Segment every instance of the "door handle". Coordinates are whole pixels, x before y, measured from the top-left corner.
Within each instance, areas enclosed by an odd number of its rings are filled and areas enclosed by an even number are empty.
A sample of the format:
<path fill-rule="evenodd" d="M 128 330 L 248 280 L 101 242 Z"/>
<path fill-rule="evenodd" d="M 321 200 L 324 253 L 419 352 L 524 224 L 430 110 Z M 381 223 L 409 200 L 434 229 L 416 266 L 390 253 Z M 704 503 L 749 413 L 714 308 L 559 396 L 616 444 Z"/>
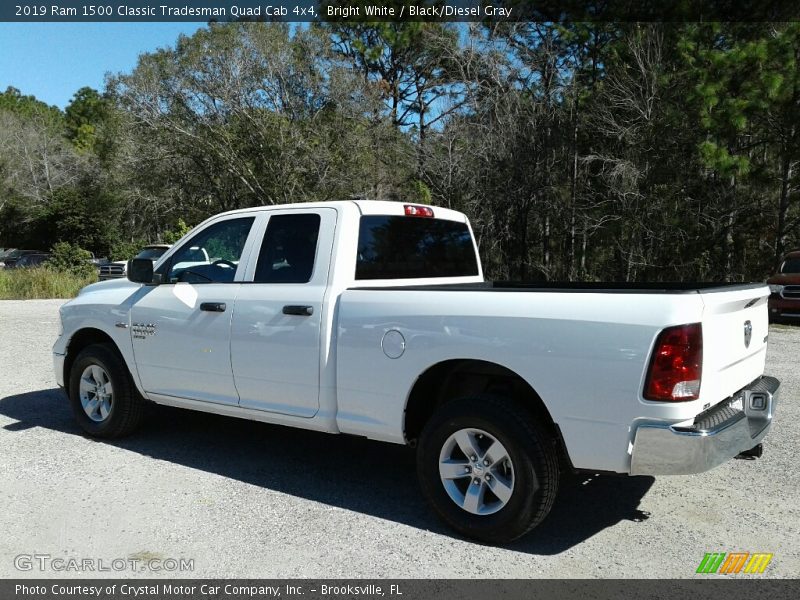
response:
<path fill-rule="evenodd" d="M 313 315 L 313 307 L 305 305 L 285 305 L 282 310 L 283 314 L 289 315 L 308 316 Z"/>
<path fill-rule="evenodd" d="M 200 306 L 200 311 L 217 312 L 224 312 L 226 309 L 226 303 L 220 302 L 203 302 Z"/>

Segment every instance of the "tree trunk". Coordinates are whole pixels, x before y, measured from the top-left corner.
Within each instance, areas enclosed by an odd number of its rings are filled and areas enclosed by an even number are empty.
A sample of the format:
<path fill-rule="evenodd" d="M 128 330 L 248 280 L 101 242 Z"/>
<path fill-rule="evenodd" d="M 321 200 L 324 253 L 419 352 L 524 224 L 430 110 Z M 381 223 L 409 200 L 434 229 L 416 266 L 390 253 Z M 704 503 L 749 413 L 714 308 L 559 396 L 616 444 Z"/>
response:
<path fill-rule="evenodd" d="M 572 143 L 572 168 L 570 186 L 570 229 L 569 252 L 569 271 L 568 278 L 571 280 L 575 278 L 575 255 L 576 237 L 577 183 L 578 161 L 578 134 L 577 111 L 577 106 L 575 106 L 573 120 Z"/>
<path fill-rule="evenodd" d="M 779 267 L 785 253 L 787 237 L 787 217 L 789 205 L 789 193 L 790 183 L 792 176 L 792 163 L 788 152 L 785 148 L 782 153 L 781 176 L 780 180 L 781 184 L 778 211 L 778 217 L 775 244 L 774 266 L 776 271 Z"/>
<path fill-rule="evenodd" d="M 731 199 L 731 205 L 726 215 L 725 236 L 725 280 L 729 282 L 733 280 L 734 244 L 735 239 L 734 234 L 736 204 L 736 180 L 733 175 L 730 180 L 730 186 L 732 194 Z"/>
<path fill-rule="evenodd" d="M 550 248 L 551 240 L 550 236 L 551 230 L 551 224 L 549 212 L 548 210 L 544 216 L 542 240 L 542 261 L 546 279 L 549 279 L 550 261 L 550 254 L 551 256 Z"/>

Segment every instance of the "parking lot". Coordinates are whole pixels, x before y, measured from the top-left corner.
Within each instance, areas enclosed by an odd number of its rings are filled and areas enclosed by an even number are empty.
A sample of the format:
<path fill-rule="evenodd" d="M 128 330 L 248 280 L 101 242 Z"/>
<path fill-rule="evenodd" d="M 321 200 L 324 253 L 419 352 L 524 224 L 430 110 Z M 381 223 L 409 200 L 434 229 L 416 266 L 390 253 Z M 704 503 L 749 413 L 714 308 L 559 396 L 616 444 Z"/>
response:
<path fill-rule="evenodd" d="M 775 326 L 771 329 L 767 371 L 783 381 L 781 404 L 761 460 L 737 460 L 702 475 L 658 478 L 587 475 L 565 479 L 554 510 L 540 528 L 507 548 L 489 548 L 454 536 L 437 521 L 422 499 L 416 484 L 413 450 L 349 437 L 320 434 L 173 409 L 153 408 L 144 428 L 132 437 L 110 443 L 84 438 L 73 420 L 67 402 L 54 383 L 50 350 L 57 333 L 59 301 L 0 301 L 0 577 L 137 576 L 134 568 L 93 573 L 30 568 L 16 557 L 36 554 L 65 559 L 90 559 L 107 566 L 117 559 L 191 559 L 194 567 L 187 572 L 147 572 L 148 576 L 213 577 L 392 577 L 515 578 L 542 577 L 692 577 L 705 552 L 769 552 L 775 555 L 763 576 L 796 577 L 800 567 L 800 470 L 797 466 L 800 375 L 800 327 Z"/>

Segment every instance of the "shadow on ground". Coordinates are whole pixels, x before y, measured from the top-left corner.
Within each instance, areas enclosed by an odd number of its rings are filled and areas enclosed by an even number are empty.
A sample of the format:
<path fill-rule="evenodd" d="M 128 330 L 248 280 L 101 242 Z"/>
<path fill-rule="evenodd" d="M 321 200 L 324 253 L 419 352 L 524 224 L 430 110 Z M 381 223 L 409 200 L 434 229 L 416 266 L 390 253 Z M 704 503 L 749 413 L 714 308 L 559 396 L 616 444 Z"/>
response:
<path fill-rule="evenodd" d="M 220 475 L 265 488 L 447 535 L 452 533 L 438 521 L 421 496 L 416 481 L 414 451 L 406 447 L 379 443 L 349 436 L 336 436 L 165 407 L 153 407 L 145 426 L 131 437 L 108 443 L 144 455 Z M 511 545 L 510 549 L 525 553 L 550 555 L 562 552 L 621 521 L 642 521 L 649 517 L 637 507 L 655 479 L 648 477 L 624 477 L 608 475 L 581 476 L 564 478 L 556 505 L 547 520 L 531 534 Z M 39 426 L 71 435 L 82 435 L 61 390 L 50 389 L 5 397 L 0 401 L 0 413 L 16 421 L 2 428 L 13 433 Z"/>

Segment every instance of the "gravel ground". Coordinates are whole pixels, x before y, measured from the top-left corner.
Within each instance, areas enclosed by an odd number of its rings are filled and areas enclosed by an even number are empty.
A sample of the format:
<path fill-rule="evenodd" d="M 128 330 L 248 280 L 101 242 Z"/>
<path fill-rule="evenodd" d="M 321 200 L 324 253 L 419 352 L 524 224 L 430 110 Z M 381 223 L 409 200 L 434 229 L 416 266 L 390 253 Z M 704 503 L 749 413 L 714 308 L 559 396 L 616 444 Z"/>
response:
<path fill-rule="evenodd" d="M 537 531 L 507 548 L 488 548 L 453 536 L 431 514 L 417 490 L 412 450 L 343 436 L 330 436 L 173 409 L 155 409 L 143 431 L 117 443 L 96 442 L 81 435 L 59 390 L 55 389 L 50 351 L 57 329 L 59 301 L 0 301 L 0 577 L 94 575 L 50 570 L 19 572 L 14 565 L 16 555 L 40 553 L 56 558 L 102 559 L 107 568 L 115 558 L 194 558 L 194 570 L 179 575 L 193 577 L 401 577 L 517 577 L 692 577 L 705 552 L 759 551 L 775 553 L 765 576 L 795 578 L 800 570 L 800 475 L 795 462 L 798 446 L 800 328 L 772 327 L 767 371 L 783 381 L 782 401 L 762 460 L 737 460 L 702 475 L 660 478 L 599 476 L 578 477 L 565 482 L 553 513 Z M 136 570 L 103 574 L 137 576 Z"/>

